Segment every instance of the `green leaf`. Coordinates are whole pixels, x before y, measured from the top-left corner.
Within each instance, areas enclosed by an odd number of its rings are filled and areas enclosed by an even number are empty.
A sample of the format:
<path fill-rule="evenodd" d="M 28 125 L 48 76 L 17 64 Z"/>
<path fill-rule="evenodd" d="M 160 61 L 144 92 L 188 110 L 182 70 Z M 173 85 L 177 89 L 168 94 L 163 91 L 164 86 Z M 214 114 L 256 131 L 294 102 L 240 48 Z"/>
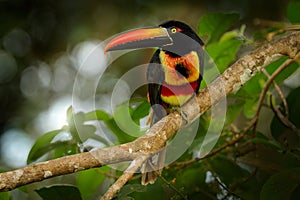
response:
<path fill-rule="evenodd" d="M 71 120 L 73 120 L 73 109 L 71 105 L 67 110 L 66 113 L 67 117 L 67 121 L 70 123 Z"/>
<path fill-rule="evenodd" d="M 225 32 L 220 39 L 220 41 L 223 41 L 235 38 L 238 38 L 244 41 L 245 42 L 251 43 L 251 40 L 247 39 L 245 35 L 245 33 L 246 25 L 244 24 L 240 26 L 240 29 L 236 29 L 231 31 Z"/>
<path fill-rule="evenodd" d="M 132 136 L 131 136 L 126 133 L 120 128 L 119 127 L 117 123 L 116 123 L 114 119 L 112 119 L 104 122 L 107 127 L 112 131 L 117 138 L 119 142 L 119 143 L 123 144 L 121 143 L 126 143 L 134 140 L 135 139 L 137 138 Z"/>
<path fill-rule="evenodd" d="M 293 196 L 293 193 L 296 188 L 299 187 L 300 181 L 300 168 L 298 167 L 299 168 L 294 168 L 285 170 L 278 173 L 272 176 L 267 180 L 262 189 L 260 195 L 260 199 L 263 200 L 267 200 L 271 199 L 273 200 L 290 199 L 291 196 Z"/>
<path fill-rule="evenodd" d="M 10 200 L 10 195 L 11 197 L 10 193 L 11 192 L 0 192 L 0 200 Z"/>
<path fill-rule="evenodd" d="M 256 113 L 258 104 L 259 97 L 257 96 L 255 96 L 252 98 L 247 99 L 244 105 L 244 113 L 245 117 L 249 119 L 253 118 Z"/>
<path fill-rule="evenodd" d="M 268 73 L 270 74 L 274 73 L 276 69 L 284 63 L 288 58 L 289 57 L 286 56 L 282 57 L 275 61 L 269 64 L 265 67 Z"/>
<path fill-rule="evenodd" d="M 290 22 L 294 24 L 300 23 L 300 17 L 299 13 L 300 7 L 300 2 L 292 1 L 291 3 L 290 1 L 287 7 L 287 17 Z"/>
<path fill-rule="evenodd" d="M 231 104 L 227 107 L 226 120 L 226 122 L 225 122 L 227 125 L 231 125 L 235 120 L 238 115 L 239 115 L 242 110 L 244 106 L 244 101 L 239 101 L 238 99 L 235 103 Z"/>
<path fill-rule="evenodd" d="M 239 37 L 240 35 L 239 31 L 237 30 L 233 30 L 231 31 L 225 32 L 221 37 L 219 41 L 221 42 L 235 38 Z"/>
<path fill-rule="evenodd" d="M 112 118 L 111 115 L 102 110 L 95 110 L 90 112 L 89 112 L 85 114 L 85 121 L 100 120 L 104 121 L 107 120 L 108 120 Z"/>
<path fill-rule="evenodd" d="M 100 184 L 104 181 L 105 177 L 106 176 L 102 173 L 100 173 L 100 171 L 104 172 L 108 172 L 110 170 L 109 167 L 103 167 L 101 168 L 92 169 L 81 171 L 79 172 L 77 178 L 77 186 L 82 195 L 83 200 L 87 200 L 91 198 L 91 197 L 99 188 Z"/>
<path fill-rule="evenodd" d="M 281 147 L 280 143 L 277 142 L 277 141 L 270 139 L 261 133 L 259 132 L 257 132 L 256 135 L 256 137 L 250 140 L 250 142 L 258 144 L 263 144 L 276 149 L 280 149 Z"/>
<path fill-rule="evenodd" d="M 209 39 L 206 45 L 207 45 L 213 42 L 217 41 L 222 34 L 229 29 L 229 27 L 239 19 L 239 14 L 233 13 L 226 14 L 224 13 L 211 13 L 206 15 L 205 15 L 200 19 L 199 26 L 199 30 L 198 32 L 200 37 L 209 37 Z"/>
<path fill-rule="evenodd" d="M 219 156 L 212 159 L 211 158 L 210 163 L 212 167 L 214 172 L 217 173 L 218 176 L 221 180 L 223 182 L 229 187 L 232 184 L 234 184 L 241 181 L 242 179 L 247 177 L 249 176 L 249 172 L 246 171 L 237 165 L 236 163 L 229 159 L 224 157 Z"/>
<path fill-rule="evenodd" d="M 245 97 L 245 96 L 245 95 L 249 95 L 250 98 L 251 97 L 255 96 L 254 95 L 258 97 L 259 96 L 261 91 L 263 87 L 261 83 L 261 80 L 265 80 L 267 78 L 262 74 L 258 74 L 253 77 L 247 82 L 245 84 L 238 93 L 243 92 L 243 91 L 249 94 L 242 94 L 241 96 Z M 249 97 L 248 96 L 246 96 L 247 99 Z"/>
<path fill-rule="evenodd" d="M 78 145 L 75 143 L 74 143 L 67 141 L 68 142 L 63 142 L 59 143 L 62 145 L 57 145 L 54 150 L 53 158 L 57 158 L 65 156 L 72 155 L 78 153 L 80 153 L 80 149 Z"/>
<path fill-rule="evenodd" d="M 120 129 L 122 129 L 122 131 L 134 137 L 138 137 L 144 134 L 144 133 L 145 132 L 140 130 L 140 126 L 135 123 L 132 119 L 131 117 L 132 113 L 132 109 L 125 104 L 121 104 L 123 105 L 118 106 L 115 111 L 114 114 L 114 119 Z"/>
<path fill-rule="evenodd" d="M 93 111 L 86 114 L 82 112 L 75 113 L 74 114 L 70 108 L 67 113 L 68 117 L 67 118 L 68 125 L 69 125 L 67 130 L 71 133 L 72 136 L 75 143 L 81 143 L 89 138 L 91 138 L 95 137 L 96 127 L 92 125 L 84 123 L 87 121 L 92 120 L 98 120 L 102 119 L 103 120 L 107 120 L 111 119 L 111 116 L 105 112 L 100 110 Z M 106 142 L 103 138 L 98 137 L 103 143 L 107 143 Z"/>
<path fill-rule="evenodd" d="M 73 186 L 63 185 L 56 185 L 54 186 L 48 187 L 44 187 L 40 189 L 36 190 L 36 191 L 42 198 L 44 200 L 82 200 L 80 192 L 77 188 Z"/>
<path fill-rule="evenodd" d="M 278 84 L 280 84 L 286 79 L 294 72 L 298 69 L 299 65 L 295 62 L 293 62 L 283 71 L 275 78 L 275 82 Z M 286 55 L 285 57 L 281 58 L 274 62 L 269 64 L 270 65 L 266 66 L 266 70 L 267 70 L 269 74 L 273 74 L 277 68 L 281 66 L 288 58 Z M 273 88 L 273 85 L 272 86 Z"/>
<path fill-rule="evenodd" d="M 73 113 L 72 108 L 73 107 L 70 107 L 67 112 L 67 117 L 68 127 L 69 127 L 68 129 L 72 136 L 75 141 L 79 143 L 82 143 L 81 136 L 80 138 L 80 134 L 81 132 L 83 136 L 84 135 L 86 130 L 84 127 L 85 114 L 83 112 Z M 91 129 L 88 131 L 92 131 Z"/>
<path fill-rule="evenodd" d="M 196 167 L 198 168 L 188 168 L 187 170 L 183 170 L 178 173 L 180 174 L 175 174 L 176 178 L 176 182 L 175 184 L 178 188 L 183 187 L 184 187 L 189 191 L 193 191 L 198 190 L 194 187 L 196 186 L 207 187 L 205 183 L 207 169 L 205 169 L 201 167 Z"/>
<path fill-rule="evenodd" d="M 229 64 L 236 60 L 236 56 L 237 52 L 242 44 L 242 41 L 234 38 L 231 39 L 222 41 L 221 41 L 217 43 L 214 43 L 208 46 L 207 47 L 206 49 L 208 53 L 213 60 L 213 61 L 216 65 L 221 73 L 227 68 Z"/>
<path fill-rule="evenodd" d="M 134 109 L 131 116 L 132 116 L 132 118 L 134 121 L 142 118 L 148 115 L 149 113 L 149 111 L 151 107 L 149 102 L 145 100 L 146 101 L 144 101 Z"/>
<path fill-rule="evenodd" d="M 84 141 L 88 139 L 89 138 L 95 138 L 100 139 L 103 143 L 103 139 L 101 140 L 102 139 L 95 134 L 96 130 L 96 127 L 92 125 L 86 124 L 88 125 L 82 124 L 77 124 L 76 127 L 76 132 L 79 138 L 77 139 L 76 140 L 77 143 L 83 143 L 80 141 Z"/>
<path fill-rule="evenodd" d="M 295 62 L 292 63 L 283 71 L 274 79 L 277 84 L 280 84 L 290 76 L 299 68 L 299 64 Z M 272 87 L 274 87 L 273 84 Z"/>
<path fill-rule="evenodd" d="M 57 130 L 51 131 L 44 134 L 36 140 L 35 144 L 34 144 L 29 153 L 27 160 L 27 164 L 29 164 L 35 161 L 42 156 L 59 145 L 62 145 L 58 143 L 51 143 L 51 142 L 55 136 L 57 136 L 59 133 L 64 132 L 60 129 Z"/>

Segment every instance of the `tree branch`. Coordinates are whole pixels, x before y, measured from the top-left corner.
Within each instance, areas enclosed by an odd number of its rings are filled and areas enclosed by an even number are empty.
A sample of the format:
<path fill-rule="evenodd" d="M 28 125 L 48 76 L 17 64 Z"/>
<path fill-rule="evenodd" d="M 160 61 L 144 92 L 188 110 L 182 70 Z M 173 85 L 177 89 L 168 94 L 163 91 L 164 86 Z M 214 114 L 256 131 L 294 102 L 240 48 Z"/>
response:
<path fill-rule="evenodd" d="M 72 173 L 82 170 L 125 161 L 133 161 L 140 157 L 147 158 L 161 149 L 166 143 L 179 129 L 184 121 L 178 112 L 174 112 L 162 119 L 148 130 L 146 134 L 132 142 L 111 147 L 64 157 L 39 163 L 9 172 L 0 173 L 0 191 L 8 191 L 20 186 L 39 181 L 56 176 Z M 206 89 L 202 90 L 195 99 L 196 101 L 191 101 L 182 108 L 189 122 L 191 122 L 213 105 L 220 101 L 224 96 L 237 91 L 253 76 L 262 68 L 276 59 L 281 55 L 287 55 L 293 58 L 300 49 L 300 32 L 294 32 L 276 40 L 270 42 L 260 47 L 237 61 L 220 76 L 211 83 Z M 136 170 L 140 167 L 136 165 Z M 129 180 L 130 175 L 129 178 L 123 180 Z"/>
<path fill-rule="evenodd" d="M 137 158 L 136 158 L 124 172 L 113 185 L 111 185 L 109 189 L 107 191 L 101 198 L 101 200 L 109 200 L 113 198 L 116 193 L 120 191 L 123 186 L 131 179 L 134 174 L 148 158 L 150 156 L 141 156 Z"/>
<path fill-rule="evenodd" d="M 255 116 L 256 121 L 253 129 L 254 135 L 256 135 L 257 122 L 259 117 L 260 112 L 263 105 L 263 102 L 271 84 L 273 83 L 274 86 L 279 95 L 280 96 L 282 97 L 283 96 L 281 91 L 274 80 L 278 75 L 292 63 L 298 59 L 299 59 L 300 55 L 300 53 L 297 53 L 294 57 L 286 60 L 271 76 L 263 69 L 262 70 L 263 73 L 268 77 L 268 81 L 266 82 L 262 91 L 259 99 L 258 104 L 257 110 Z M 285 108 L 287 108 L 287 103 L 285 100 L 285 98 L 282 98 Z M 288 112 L 288 109 L 285 111 Z M 285 114 L 289 115 L 288 114 L 288 113 Z"/>

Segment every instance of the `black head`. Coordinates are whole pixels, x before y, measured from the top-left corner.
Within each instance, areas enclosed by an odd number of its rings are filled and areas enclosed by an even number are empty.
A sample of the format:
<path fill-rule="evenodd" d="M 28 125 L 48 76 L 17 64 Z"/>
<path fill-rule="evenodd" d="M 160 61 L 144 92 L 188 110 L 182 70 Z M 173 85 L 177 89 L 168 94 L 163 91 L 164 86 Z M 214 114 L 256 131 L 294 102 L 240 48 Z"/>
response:
<path fill-rule="evenodd" d="M 184 23 L 179 21 L 171 20 L 166 22 L 165 22 L 159 25 L 159 26 L 163 27 L 167 29 L 171 37 L 173 38 L 175 37 L 180 33 L 184 34 L 190 37 L 200 44 L 202 47 L 204 44 L 204 43 L 194 31 L 191 27 Z"/>
<path fill-rule="evenodd" d="M 199 45 L 203 46 L 205 44 L 204 43 L 195 32 L 191 27 L 184 23 L 179 21 L 172 20 L 164 23 L 158 26 L 168 29 L 167 30 L 168 32 L 173 41 L 172 45 L 170 45 L 162 46 L 162 49 L 176 54 L 184 54 L 192 50 L 199 48 Z"/>

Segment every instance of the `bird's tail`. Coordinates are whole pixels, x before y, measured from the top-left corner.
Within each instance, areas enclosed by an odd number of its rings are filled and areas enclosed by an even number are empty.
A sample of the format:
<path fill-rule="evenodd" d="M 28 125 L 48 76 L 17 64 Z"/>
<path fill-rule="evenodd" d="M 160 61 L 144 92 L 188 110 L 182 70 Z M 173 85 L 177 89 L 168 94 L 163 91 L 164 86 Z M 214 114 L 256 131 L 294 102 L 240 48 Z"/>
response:
<path fill-rule="evenodd" d="M 154 184 L 158 176 L 160 176 L 162 172 L 164 165 L 166 153 L 166 149 L 164 147 L 161 151 L 150 158 L 143 164 L 142 169 L 142 177 L 141 184 L 144 185 L 150 184 Z"/>

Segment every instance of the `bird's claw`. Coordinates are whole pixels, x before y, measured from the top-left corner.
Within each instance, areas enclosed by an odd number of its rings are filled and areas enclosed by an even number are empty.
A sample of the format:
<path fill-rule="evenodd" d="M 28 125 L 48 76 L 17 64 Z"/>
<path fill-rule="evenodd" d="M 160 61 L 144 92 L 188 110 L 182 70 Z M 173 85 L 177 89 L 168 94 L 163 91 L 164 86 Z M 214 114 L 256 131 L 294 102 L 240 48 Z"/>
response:
<path fill-rule="evenodd" d="M 171 110 L 171 112 L 175 112 L 175 111 L 179 113 L 180 113 L 181 116 L 184 122 L 184 125 L 187 125 L 188 123 L 189 122 L 187 113 L 184 111 L 182 111 L 180 107 L 172 107 Z"/>

